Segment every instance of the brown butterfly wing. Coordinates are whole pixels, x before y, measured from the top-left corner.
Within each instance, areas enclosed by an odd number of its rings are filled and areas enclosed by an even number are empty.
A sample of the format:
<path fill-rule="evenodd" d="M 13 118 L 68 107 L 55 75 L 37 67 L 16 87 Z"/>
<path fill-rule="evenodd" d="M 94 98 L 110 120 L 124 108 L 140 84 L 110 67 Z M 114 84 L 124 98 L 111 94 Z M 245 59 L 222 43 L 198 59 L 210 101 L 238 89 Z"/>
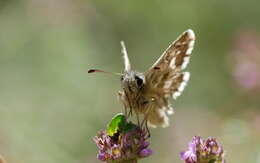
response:
<path fill-rule="evenodd" d="M 175 41 L 171 44 L 156 62 L 147 72 L 145 72 L 146 83 L 144 91 L 147 97 L 151 97 L 154 99 L 152 103 L 149 108 L 148 117 L 148 122 L 150 125 L 155 127 L 158 126 L 166 127 L 169 123 L 167 114 L 174 112 L 168 102 L 168 98 L 172 96 L 175 100 L 179 96 L 185 87 L 190 76 L 189 72 L 180 72 L 185 69 L 189 61 L 192 50 L 194 45 L 195 37 L 193 30 L 187 30 Z"/>

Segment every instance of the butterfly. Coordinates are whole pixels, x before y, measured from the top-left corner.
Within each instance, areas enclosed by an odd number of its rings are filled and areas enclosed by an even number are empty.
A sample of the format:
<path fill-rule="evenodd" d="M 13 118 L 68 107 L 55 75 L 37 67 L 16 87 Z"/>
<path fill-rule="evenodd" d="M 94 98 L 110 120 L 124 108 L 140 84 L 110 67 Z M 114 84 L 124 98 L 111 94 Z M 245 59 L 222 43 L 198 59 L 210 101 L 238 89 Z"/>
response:
<path fill-rule="evenodd" d="M 137 117 L 138 124 L 140 124 L 139 119 L 139 115 L 143 115 L 143 120 L 141 125 L 146 124 L 151 127 L 167 127 L 169 124 L 169 120 L 168 116 L 174 113 L 173 109 L 169 101 L 171 98 L 175 99 L 180 96 L 186 85 L 190 77 L 190 72 L 183 72 L 189 62 L 190 58 L 194 46 L 195 38 L 195 33 L 190 29 L 183 33 L 168 47 L 154 64 L 146 71 L 142 73 L 132 70 L 129 58 L 125 47 L 124 42 L 121 42 L 124 64 L 124 71 L 122 74 L 116 73 L 121 76 L 121 84 L 123 90 L 118 93 L 119 97 L 127 111 L 126 110 L 126 115 L 132 115 L 133 110 Z M 91 69 L 88 73 L 95 72 L 106 72 L 104 71 L 95 69 Z"/>

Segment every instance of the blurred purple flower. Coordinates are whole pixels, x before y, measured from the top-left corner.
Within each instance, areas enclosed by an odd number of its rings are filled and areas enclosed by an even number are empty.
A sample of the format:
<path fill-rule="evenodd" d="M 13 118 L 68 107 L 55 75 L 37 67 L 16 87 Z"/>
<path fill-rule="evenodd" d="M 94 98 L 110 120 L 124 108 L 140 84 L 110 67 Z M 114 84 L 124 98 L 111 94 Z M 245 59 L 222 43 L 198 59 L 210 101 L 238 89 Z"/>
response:
<path fill-rule="evenodd" d="M 195 136 L 191 142 L 189 144 L 189 149 L 186 151 L 181 152 L 180 155 L 181 159 L 185 161 L 185 163 L 223 163 L 225 162 L 224 157 L 224 153 L 223 149 L 214 138 L 209 138 L 205 140 L 202 140 L 202 138 L 198 136 Z"/>
<path fill-rule="evenodd" d="M 97 136 L 93 138 L 95 139 L 94 140 L 97 145 L 99 149 L 99 153 L 97 157 L 99 160 L 109 162 L 113 161 L 118 163 L 129 162 L 133 163 L 137 161 L 138 159 L 150 156 L 152 154 L 152 150 L 148 148 L 149 144 L 149 143 L 146 138 L 147 134 L 145 130 L 143 130 L 138 127 L 137 127 L 125 133 L 118 132 L 112 136 L 110 136 L 104 131 L 99 132 Z"/>
<path fill-rule="evenodd" d="M 260 85 L 259 83 L 260 81 L 260 70 L 258 70 L 258 66 L 255 64 L 251 62 L 247 62 L 245 61 L 242 63 L 240 63 L 235 67 L 234 76 L 239 86 L 244 89 L 250 91 L 254 90 L 255 88 L 258 89 L 259 89 Z"/>
<path fill-rule="evenodd" d="M 237 34 L 234 40 L 234 46 L 232 52 L 232 61 L 234 62 L 233 75 L 235 80 L 240 88 L 241 88 L 245 91 L 250 93 L 253 92 L 260 91 L 260 47 L 259 49 L 260 43 L 260 37 L 258 33 L 257 32 L 248 30 L 249 31 L 242 31 Z"/>

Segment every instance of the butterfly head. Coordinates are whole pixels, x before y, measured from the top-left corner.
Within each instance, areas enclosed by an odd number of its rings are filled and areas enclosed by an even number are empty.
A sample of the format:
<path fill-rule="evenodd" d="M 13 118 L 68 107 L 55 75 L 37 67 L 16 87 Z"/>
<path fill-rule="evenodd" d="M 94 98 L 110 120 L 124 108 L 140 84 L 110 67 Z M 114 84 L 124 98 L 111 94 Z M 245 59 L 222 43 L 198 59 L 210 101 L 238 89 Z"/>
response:
<path fill-rule="evenodd" d="M 136 72 L 132 71 L 126 71 L 121 77 L 121 83 L 124 90 L 128 90 L 130 92 L 136 92 L 141 89 L 142 89 L 145 83 L 145 76 L 141 73 Z"/>

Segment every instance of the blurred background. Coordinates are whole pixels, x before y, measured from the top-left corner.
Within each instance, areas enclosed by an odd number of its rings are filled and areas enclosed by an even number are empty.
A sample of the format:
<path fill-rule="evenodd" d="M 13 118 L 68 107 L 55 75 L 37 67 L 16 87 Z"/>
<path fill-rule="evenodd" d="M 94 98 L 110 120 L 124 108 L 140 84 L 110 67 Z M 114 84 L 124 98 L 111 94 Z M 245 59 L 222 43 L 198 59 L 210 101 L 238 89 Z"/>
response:
<path fill-rule="evenodd" d="M 121 50 L 119 41 L 124 39 L 133 66 L 136 70 L 144 71 L 151 66 L 171 42 L 184 31 L 190 28 L 194 30 L 197 38 L 191 60 L 187 70 L 191 72 L 191 78 L 182 96 L 172 102 L 176 112 L 171 118 L 171 126 L 165 129 L 152 129 L 151 146 L 155 154 L 146 159 L 139 161 L 145 163 L 163 163 L 182 162 L 179 157 L 179 152 L 186 149 L 193 136 L 199 135 L 205 138 L 209 136 L 216 137 L 223 145 L 227 154 L 227 162 L 246 163 L 260 163 L 260 33 L 259 8 L 260 2 L 256 0 L 245 1 L 241 0 L 183 0 L 167 0 L 163 1 L 155 0 L 146 1 L 128 0 L 124 1 L 116 0 L 111 1 L 97 0 L 25 0 L 21 1 L 9 0 L 0 0 L 0 7 L 0 152 L 9 163 L 99 163 L 96 158 L 97 148 L 92 139 L 100 129 L 104 129 L 114 114 L 122 111 L 123 107 L 117 99 L 117 92 L 120 88 L 119 77 L 102 74 L 87 74 L 88 68 L 98 68 L 114 72 L 122 72 L 123 68 Z"/>

